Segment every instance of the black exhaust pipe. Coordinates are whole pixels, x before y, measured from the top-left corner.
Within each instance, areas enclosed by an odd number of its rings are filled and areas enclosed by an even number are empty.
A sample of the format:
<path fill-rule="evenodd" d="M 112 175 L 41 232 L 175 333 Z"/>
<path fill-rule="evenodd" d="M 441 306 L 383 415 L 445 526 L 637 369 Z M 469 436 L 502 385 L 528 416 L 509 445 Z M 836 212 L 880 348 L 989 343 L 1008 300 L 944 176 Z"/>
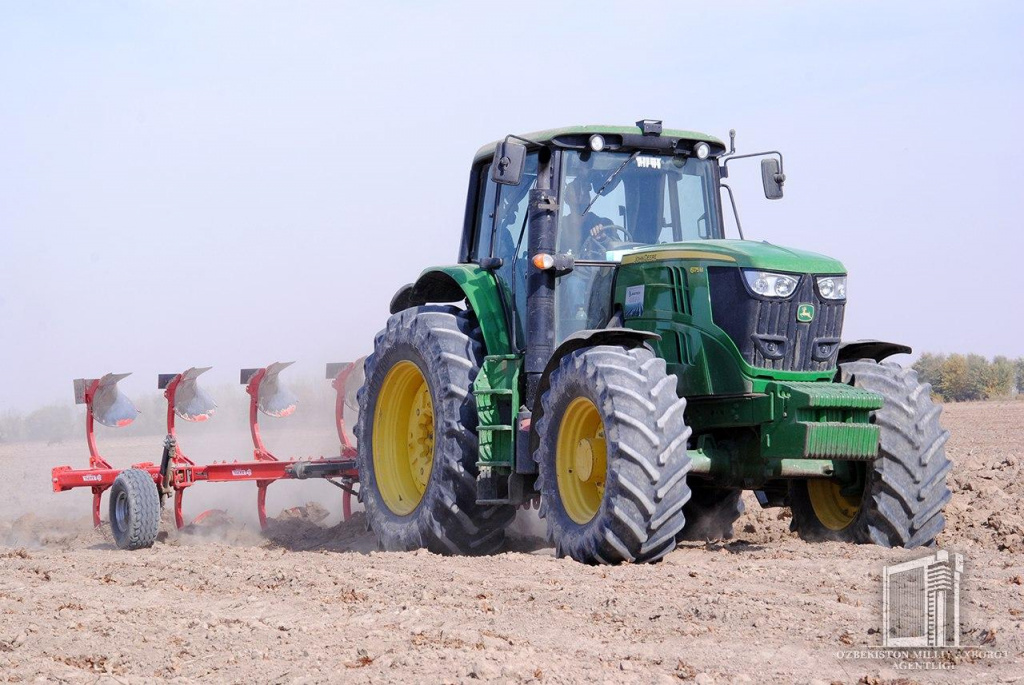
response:
<path fill-rule="evenodd" d="M 541 376 L 553 352 L 555 332 L 554 270 L 539 270 L 533 263 L 534 257 L 540 253 L 554 255 L 556 248 L 556 221 L 558 206 L 557 194 L 551 188 L 554 172 L 551 151 L 545 147 L 539 153 L 537 187 L 530 191 L 528 255 L 526 338 L 525 370 L 527 383 L 525 403 L 527 407 L 533 407 Z"/>

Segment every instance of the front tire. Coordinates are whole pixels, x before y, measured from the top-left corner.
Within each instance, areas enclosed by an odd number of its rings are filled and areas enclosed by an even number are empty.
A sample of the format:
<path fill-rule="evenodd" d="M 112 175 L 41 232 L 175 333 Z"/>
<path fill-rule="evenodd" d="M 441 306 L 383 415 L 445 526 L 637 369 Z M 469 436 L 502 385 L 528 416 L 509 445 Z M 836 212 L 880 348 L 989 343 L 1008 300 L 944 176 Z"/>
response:
<path fill-rule="evenodd" d="M 479 332 L 469 314 L 448 305 L 410 308 L 390 317 L 386 328 L 377 336 L 374 352 L 365 361 L 365 383 L 358 393 L 359 408 L 357 465 L 360 476 L 360 496 L 370 526 L 384 550 L 401 551 L 422 548 L 445 554 L 487 554 L 499 550 L 504 540 L 504 529 L 516 513 L 512 507 L 476 505 L 477 417 L 472 385 L 484 355 Z"/>
<path fill-rule="evenodd" d="M 872 413 L 872 420 L 880 429 L 879 454 L 873 462 L 851 464 L 856 469 L 861 469 L 863 488 L 859 494 L 842 488 L 833 480 L 793 481 L 790 490 L 790 503 L 793 513 L 792 527 L 802 538 L 810 540 L 836 540 L 909 548 L 932 545 L 944 526 L 943 508 L 952 496 L 945 481 L 952 464 L 943 452 L 949 433 L 940 426 L 941 407 L 932 403 L 929 384 L 919 384 L 916 372 L 891 362 L 876 363 L 870 359 L 840 365 L 840 381 L 884 396 L 884 407 Z"/>
<path fill-rule="evenodd" d="M 654 562 L 675 548 L 676 536 L 685 524 L 683 508 L 690 496 L 686 477 L 691 465 L 686 449 L 690 431 L 683 419 L 686 401 L 675 394 L 676 378 L 666 373 L 665 362 L 646 348 L 629 349 L 613 346 L 599 346 L 568 353 L 550 375 L 550 387 L 541 397 L 542 414 L 537 424 L 539 442 L 534 456 L 539 465 L 538 488 L 542 495 L 540 515 L 547 520 L 548 534 L 559 556 L 567 556 L 584 563 Z"/>

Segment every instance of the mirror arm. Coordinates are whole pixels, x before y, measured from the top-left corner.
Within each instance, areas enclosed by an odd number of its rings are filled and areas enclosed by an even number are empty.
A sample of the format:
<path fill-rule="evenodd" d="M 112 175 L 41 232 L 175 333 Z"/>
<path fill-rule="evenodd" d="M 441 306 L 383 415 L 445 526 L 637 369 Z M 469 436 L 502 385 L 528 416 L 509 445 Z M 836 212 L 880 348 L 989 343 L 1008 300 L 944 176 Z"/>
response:
<path fill-rule="evenodd" d="M 779 162 L 779 173 L 784 174 L 783 158 L 781 152 L 772 150 L 774 151 L 768 151 L 739 155 L 730 155 L 721 166 L 726 169 L 729 162 L 738 159 L 757 157 L 772 155 L 777 155 Z"/>
<path fill-rule="evenodd" d="M 730 186 L 724 183 L 720 183 L 720 188 L 725 188 L 728 192 L 736 223 L 738 232 L 741 240 L 745 240 L 743 233 L 737 208 L 734 198 L 733 192 Z"/>

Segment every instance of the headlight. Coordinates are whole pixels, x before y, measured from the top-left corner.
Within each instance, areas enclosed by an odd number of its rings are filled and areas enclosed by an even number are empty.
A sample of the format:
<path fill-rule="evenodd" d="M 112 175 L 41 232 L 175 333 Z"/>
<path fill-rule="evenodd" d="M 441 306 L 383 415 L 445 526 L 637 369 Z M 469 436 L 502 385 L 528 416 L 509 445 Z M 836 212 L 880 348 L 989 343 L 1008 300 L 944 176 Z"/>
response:
<path fill-rule="evenodd" d="M 786 298 L 793 294 L 799 282 L 798 277 L 782 274 L 751 270 L 743 270 L 748 285 L 753 292 L 763 297 L 776 298 Z"/>
<path fill-rule="evenodd" d="M 846 288 L 847 276 L 824 276 L 817 278 L 818 291 L 822 298 L 830 300 L 846 300 Z"/>

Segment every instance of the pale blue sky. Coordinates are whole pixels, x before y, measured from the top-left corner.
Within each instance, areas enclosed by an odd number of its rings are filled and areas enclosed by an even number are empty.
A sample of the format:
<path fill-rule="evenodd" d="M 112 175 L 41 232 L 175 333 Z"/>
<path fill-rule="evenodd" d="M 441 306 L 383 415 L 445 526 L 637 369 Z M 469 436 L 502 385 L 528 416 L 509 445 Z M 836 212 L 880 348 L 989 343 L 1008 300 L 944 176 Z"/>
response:
<path fill-rule="evenodd" d="M 1024 11 L 1019 3 L 656 3 L 359 3 L 49 3 L 0 3 L 0 411 L 71 398 L 71 378 L 130 370 L 129 394 L 154 393 L 156 373 L 212 364 L 209 383 L 231 381 L 240 367 L 297 359 L 296 375 L 320 373 L 323 364 L 367 353 L 394 291 L 426 266 L 455 260 L 470 159 L 480 145 L 505 134 L 578 123 L 628 124 L 645 117 L 723 137 L 735 126 L 741 152 L 780 148 L 786 156 L 786 199 L 770 203 L 760 195 L 758 164 L 737 165 L 732 175 L 747 236 L 840 257 L 851 273 L 846 336 L 894 339 L 924 350 L 1024 355 L 1020 277 L 1024 178 L 1018 158 L 1024 139 Z"/>

